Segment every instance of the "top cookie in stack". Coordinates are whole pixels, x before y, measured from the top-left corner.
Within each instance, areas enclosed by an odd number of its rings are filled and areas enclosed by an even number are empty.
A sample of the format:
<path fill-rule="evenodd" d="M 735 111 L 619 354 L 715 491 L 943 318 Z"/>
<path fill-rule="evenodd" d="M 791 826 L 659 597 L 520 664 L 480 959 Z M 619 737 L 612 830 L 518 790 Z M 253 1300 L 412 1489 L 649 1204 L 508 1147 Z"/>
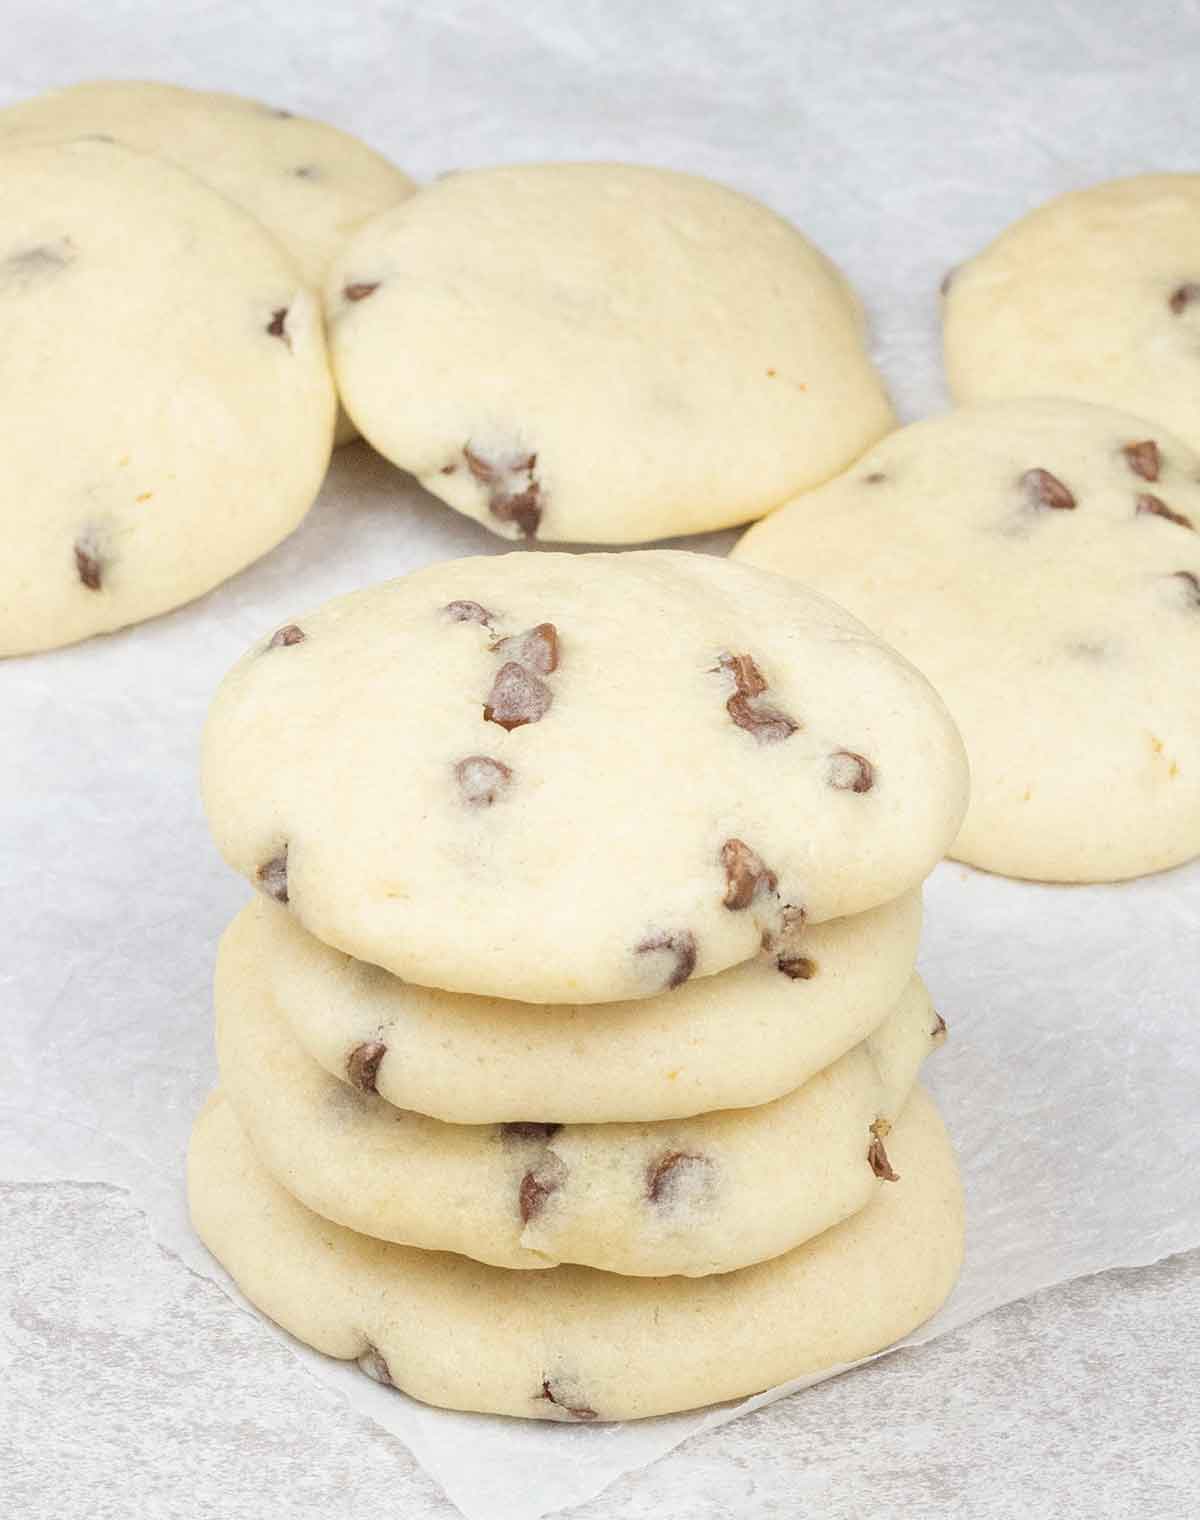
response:
<path fill-rule="evenodd" d="M 454 562 L 339 599 L 266 640 L 235 666 L 217 695 L 205 735 L 203 787 L 216 842 L 231 866 L 283 902 L 318 939 L 421 985 L 521 1000 L 587 1003 L 648 996 L 786 944 L 800 926 L 878 907 L 920 881 L 944 852 L 965 807 L 966 777 L 959 735 L 927 681 L 841 609 L 770 575 L 704 556 L 644 551 L 622 556 L 519 555 Z"/>
<path fill-rule="evenodd" d="M 205 799 L 223 853 L 264 892 L 224 936 L 215 983 L 221 1095 L 196 1124 L 189 1183 L 196 1227 L 250 1297 L 300 1337 L 434 1403 L 546 1418 L 611 1420 L 718 1400 L 876 1350 L 929 1315 L 950 1289 L 961 1253 L 961 1203 L 951 1150 L 916 1077 L 945 1030 L 915 972 L 921 881 L 953 835 L 965 806 L 966 772 L 959 736 L 926 681 L 840 609 L 762 572 L 684 553 L 528 555 L 461 561 L 344 598 L 279 629 L 235 666 L 215 701 L 205 742 Z M 468 1366 L 452 1349 L 484 1303 L 500 1315 L 488 1351 Z M 683 1319 L 695 1326 L 701 1353 L 686 1366 L 677 1339 Z"/>

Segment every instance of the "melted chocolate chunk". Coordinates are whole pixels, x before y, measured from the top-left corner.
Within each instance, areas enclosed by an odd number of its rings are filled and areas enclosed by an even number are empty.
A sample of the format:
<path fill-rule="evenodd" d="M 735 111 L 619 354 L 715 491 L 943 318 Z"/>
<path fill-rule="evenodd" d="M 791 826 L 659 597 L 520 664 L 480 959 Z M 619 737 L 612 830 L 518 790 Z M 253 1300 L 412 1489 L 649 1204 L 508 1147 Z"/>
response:
<path fill-rule="evenodd" d="M 735 686 L 734 694 L 726 701 L 727 711 L 737 726 L 752 734 L 759 743 L 781 742 L 802 726 L 779 709 L 760 700 L 768 685 L 751 655 L 737 655 L 726 652 L 718 656 L 718 669 L 731 677 Z"/>
<path fill-rule="evenodd" d="M 518 1207 L 522 1224 L 526 1225 L 540 1214 L 548 1199 L 562 1186 L 566 1179 L 567 1169 L 561 1158 L 549 1153 L 543 1157 L 538 1167 L 525 1173 L 521 1180 L 518 1191 Z"/>
<path fill-rule="evenodd" d="M 452 621 L 477 623 L 489 627 L 494 615 L 480 604 L 469 600 L 455 600 L 445 606 L 444 611 Z"/>
<path fill-rule="evenodd" d="M 503 655 L 504 659 L 514 661 L 531 671 L 542 675 L 552 673 L 558 666 L 558 639 L 556 627 L 550 623 L 541 623 L 521 634 L 502 638 L 491 644 L 492 651 Z"/>
<path fill-rule="evenodd" d="M 344 288 L 343 294 L 346 301 L 355 303 L 364 300 L 377 291 L 380 286 L 380 282 L 356 282 L 347 284 Z"/>
<path fill-rule="evenodd" d="M 549 687 L 539 678 L 514 661 L 509 661 L 502 666 L 495 678 L 484 709 L 484 718 L 510 731 L 524 725 L 540 721 L 552 705 L 553 698 Z"/>
<path fill-rule="evenodd" d="M 722 905 L 733 911 L 740 911 L 749 907 L 755 896 L 762 892 L 772 893 L 777 890 L 777 877 L 754 851 L 740 839 L 732 838 L 725 841 L 721 851 L 721 861 L 725 871 L 727 885 Z"/>
<path fill-rule="evenodd" d="M 504 1137 L 518 1140 L 547 1141 L 561 1130 L 562 1125 L 558 1123 L 546 1123 L 527 1121 L 514 1121 L 501 1124 L 500 1129 Z"/>
<path fill-rule="evenodd" d="M 455 767 L 455 774 L 463 800 L 471 807 L 490 807 L 504 794 L 511 782 L 513 773 L 509 767 L 493 757 L 481 755 L 473 755 L 460 760 Z"/>
<path fill-rule="evenodd" d="M 829 785 L 835 789 L 863 793 L 870 791 L 874 784 L 874 767 L 865 757 L 854 752 L 838 751 L 831 754 L 828 776 Z"/>
<path fill-rule="evenodd" d="M 1063 482 L 1043 468 L 1033 468 L 1024 472 L 1020 479 L 1020 483 L 1031 506 L 1059 510 L 1074 510 L 1077 505 L 1075 497 Z"/>
<path fill-rule="evenodd" d="M 672 989 L 685 983 L 694 972 L 697 960 L 697 943 L 692 931 L 680 931 L 652 935 L 643 940 L 636 946 L 635 953 L 639 955 L 660 952 L 669 953 L 675 960 L 666 984 L 666 989 Z"/>
<path fill-rule="evenodd" d="M 360 1044 L 349 1053 L 346 1063 L 346 1072 L 350 1084 L 361 1092 L 372 1094 L 377 1093 L 377 1078 L 380 1065 L 387 1052 L 387 1044 L 376 1040 Z"/>
<path fill-rule="evenodd" d="M 812 980 L 818 973 L 818 963 L 811 958 L 804 956 L 780 955 L 776 962 L 778 970 L 791 979 L 796 980 Z"/>
<path fill-rule="evenodd" d="M 532 539 L 536 536 L 542 515 L 541 487 L 536 475 L 537 453 L 511 455 L 505 459 L 487 458 L 467 443 L 463 448 L 463 456 L 473 477 L 488 488 L 488 509 L 498 521 L 515 524 L 525 538 Z"/>
<path fill-rule="evenodd" d="M 262 891 L 278 902 L 285 904 L 289 902 L 288 883 L 288 846 L 284 845 L 280 853 L 259 866 L 256 872 L 256 879 Z"/>
<path fill-rule="evenodd" d="M 1185 515 L 1174 511 L 1157 496 L 1148 493 L 1138 494 L 1136 501 L 1136 515 L 1156 515 L 1174 524 L 1194 531 L 1194 523 Z"/>
<path fill-rule="evenodd" d="M 1188 570 L 1174 573 L 1173 579 L 1182 580 L 1190 593 L 1190 601 L 1196 605 L 1200 606 L 1200 577 Z"/>
<path fill-rule="evenodd" d="M 103 565 L 94 543 L 89 539 L 82 538 L 74 544 L 74 561 L 79 580 L 87 589 L 95 591 L 102 589 Z"/>
<path fill-rule="evenodd" d="M 899 1175 L 892 1167 L 882 1140 L 876 1137 L 871 1140 L 868 1148 L 867 1159 L 876 1177 L 891 1182 L 899 1180 Z"/>
<path fill-rule="evenodd" d="M 272 314 L 271 319 L 266 328 L 268 334 L 282 340 L 290 350 L 292 346 L 292 340 L 286 329 L 286 321 L 288 314 L 288 307 L 275 309 Z"/>
<path fill-rule="evenodd" d="M 1173 314 L 1178 315 L 1182 314 L 1190 304 L 1200 298 L 1200 284 L 1194 283 L 1184 283 L 1173 291 L 1168 300 L 1169 309 Z"/>
<path fill-rule="evenodd" d="M 272 636 L 267 646 L 268 648 L 285 647 L 293 646 L 304 640 L 306 636 L 303 631 L 298 625 L 291 624 L 278 629 Z"/>
<path fill-rule="evenodd" d="M 589 1421 L 598 1418 L 597 1413 L 594 1409 L 578 1401 L 578 1397 L 573 1393 L 566 1391 L 558 1381 L 548 1377 L 543 1379 L 541 1393 L 537 1396 L 560 1408 L 574 1420 Z"/>
<path fill-rule="evenodd" d="M 1122 452 L 1132 472 L 1148 482 L 1156 482 L 1159 476 L 1161 465 L 1161 457 L 1157 444 L 1152 440 L 1144 440 L 1126 445 L 1122 448 Z"/>
<path fill-rule="evenodd" d="M 388 1364 L 378 1349 L 369 1341 L 357 1360 L 359 1368 L 376 1382 L 388 1387 L 395 1387 Z"/>
<path fill-rule="evenodd" d="M 686 1185 L 689 1179 L 696 1180 L 701 1172 L 708 1172 L 714 1163 L 708 1158 L 698 1154 L 679 1151 L 671 1151 L 664 1154 L 647 1165 L 645 1175 L 645 1196 L 649 1202 L 661 1205 L 671 1202 L 680 1189 Z"/>

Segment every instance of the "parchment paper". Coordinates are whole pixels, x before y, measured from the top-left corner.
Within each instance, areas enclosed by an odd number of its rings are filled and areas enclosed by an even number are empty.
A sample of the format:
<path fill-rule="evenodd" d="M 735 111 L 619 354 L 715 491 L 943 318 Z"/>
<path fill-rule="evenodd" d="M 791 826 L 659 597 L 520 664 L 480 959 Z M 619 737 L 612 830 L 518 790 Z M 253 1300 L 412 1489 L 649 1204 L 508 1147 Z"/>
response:
<path fill-rule="evenodd" d="M 933 295 L 942 271 L 1036 201 L 1075 184 L 1148 168 L 1194 168 L 1200 121 L 1192 64 L 1199 35 L 1194 4 L 1139 8 L 1097 3 L 1003 8 L 957 3 L 649 7 L 631 0 L 593 8 L 363 5 L 348 13 L 277 0 L 218 14 L 198 0 L 175 7 L 168 27 L 150 0 L 75 11 L 20 2 L 5 15 L 15 46 L 0 56 L 0 102 L 77 75 L 117 73 L 227 86 L 326 116 L 366 136 L 421 176 L 460 165 L 541 157 L 632 157 L 710 173 L 757 194 L 809 230 L 855 279 L 875 321 L 876 351 L 906 417 L 941 406 Z M 7 946 L 0 975 L 0 1178 L 101 1180 L 127 1188 L 163 1243 L 204 1276 L 225 1281 L 187 1228 L 180 1171 L 190 1119 L 213 1078 L 208 987 L 216 938 L 246 893 L 209 846 L 196 793 L 196 747 L 206 704 L 223 671 L 253 638 L 337 593 L 439 559 L 504 547 L 358 446 L 338 458 L 318 508 L 282 549 L 194 606 L 111 638 L 0 667 L 0 881 Z M 1200 865 L 1118 888 L 1041 888 L 943 865 L 930 883 L 923 968 L 952 1035 L 928 1071 L 963 1156 L 971 1216 L 968 1265 L 951 1305 L 918 1338 L 941 1332 L 1036 1288 L 1114 1265 L 1137 1265 L 1200 1243 L 1200 948 Z M 318 1374 L 405 1441 L 471 1520 L 526 1520 L 580 1500 L 738 1406 L 621 1428 L 542 1426 L 432 1412 L 297 1347 Z M 116 1288 L 112 1311 L 134 1325 L 147 1311 Z M 690 545 L 723 552 L 729 534 Z"/>

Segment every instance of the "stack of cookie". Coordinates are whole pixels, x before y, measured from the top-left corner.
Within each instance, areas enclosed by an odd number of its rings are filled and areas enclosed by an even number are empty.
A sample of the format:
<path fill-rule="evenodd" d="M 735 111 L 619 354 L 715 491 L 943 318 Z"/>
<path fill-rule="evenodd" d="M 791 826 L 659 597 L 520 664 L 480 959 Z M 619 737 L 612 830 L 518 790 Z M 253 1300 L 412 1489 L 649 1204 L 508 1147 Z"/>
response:
<path fill-rule="evenodd" d="M 951 1288 L 962 1252 L 961 1198 L 952 1150 L 916 1074 L 945 1031 L 913 969 L 920 929 L 920 883 L 959 828 L 967 794 L 960 737 L 925 679 L 839 608 L 764 572 L 702 556 L 652 551 L 614 556 L 519 555 L 459 561 L 340 599 L 264 639 L 226 678 L 209 719 L 204 760 L 206 805 L 221 852 L 262 890 L 224 936 L 215 984 L 221 1091 L 197 1122 L 189 1170 L 195 1226 L 251 1299 L 302 1340 L 432 1404 L 545 1418 L 587 1420 L 657 1414 L 743 1394 L 872 1353 L 930 1315 Z"/>

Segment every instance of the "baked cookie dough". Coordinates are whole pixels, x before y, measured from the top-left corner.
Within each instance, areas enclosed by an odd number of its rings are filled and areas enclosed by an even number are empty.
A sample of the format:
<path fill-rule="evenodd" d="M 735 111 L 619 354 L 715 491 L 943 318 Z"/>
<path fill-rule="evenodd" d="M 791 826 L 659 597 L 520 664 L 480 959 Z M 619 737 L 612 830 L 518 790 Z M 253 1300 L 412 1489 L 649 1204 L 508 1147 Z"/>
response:
<path fill-rule="evenodd" d="M 137 622 L 197 597 L 274 546 L 300 522 L 320 488 L 330 454 L 335 405 L 318 307 L 277 242 L 246 213 L 175 165 L 106 142 L 80 141 L 54 147 L 15 148 L 0 154 L 0 478 L 5 550 L 0 568 L 0 655 L 44 649 Z"/>
<path fill-rule="evenodd" d="M 248 1298 L 289 1332 L 327 1355 L 356 1360 L 368 1374 L 425 1402 L 460 1409 L 564 1421 L 616 1420 L 661 1414 L 742 1396 L 871 1355 L 911 1331 L 941 1306 L 957 1278 L 963 1246 L 963 1204 L 954 1153 L 932 1102 L 918 1088 L 887 1142 L 901 1180 L 881 1189 L 869 1207 L 786 1255 L 736 1273 L 705 1278 L 637 1279 L 571 1266 L 540 1272 L 510 1272 L 457 1256 L 385 1244 L 329 1223 L 293 1199 L 257 1162 L 229 1104 L 216 1097 L 197 1120 L 189 1155 L 189 1198 L 195 1230 Z"/>
<path fill-rule="evenodd" d="M 859 302 L 835 266 L 793 227 L 753 200 L 700 178 L 652 168 L 595 163 L 521 166 L 453 174 L 364 226 L 334 262 L 325 290 L 332 351 L 344 404 L 366 439 L 440 498 L 505 537 L 597 543 L 641 542 L 746 522 L 843 469 L 896 422 L 866 348 Z"/>
<path fill-rule="evenodd" d="M 238 918 L 223 939 L 216 976 L 217 1050 L 223 1089 L 265 1168 L 312 1210 L 364 1234 L 428 1249 L 456 1251 L 501 1267 L 544 1268 L 566 1260 L 640 1276 L 724 1272 L 781 1254 L 861 1209 L 894 1174 L 887 1155 L 887 1131 L 909 1095 L 922 1063 L 945 1029 L 915 976 L 881 1029 L 796 1091 L 763 1106 L 650 1124 L 561 1125 L 539 1121 L 480 1125 L 450 1125 L 392 1106 L 370 1091 L 369 1060 L 355 1066 L 356 1087 L 329 1074 L 296 1044 L 273 996 L 246 919 Z"/>
<path fill-rule="evenodd" d="M 409 197 L 417 187 L 407 175 L 355 138 L 324 123 L 234 95 L 146 81 L 99 80 L 51 91 L 0 111 L 0 152 L 12 146 L 58 142 L 81 136 L 105 136 L 140 151 L 171 160 L 191 172 L 256 217 L 292 255 L 305 284 L 318 292 L 335 254 L 363 221 Z M 348 418 L 338 415 L 337 444 L 356 436 Z"/>
<path fill-rule="evenodd" d="M 794 957 L 805 925 L 876 907 L 918 884 L 956 834 L 968 782 L 960 736 L 926 680 L 839 608 L 783 579 L 709 556 L 655 551 L 616 555 L 516 554 L 449 562 L 333 601 L 262 640 L 226 676 L 212 707 L 204 739 L 203 788 L 213 834 L 225 858 L 325 942 L 425 986 L 533 1002 L 599 1002 L 650 996 L 763 953 Z"/>
<path fill-rule="evenodd" d="M 537 1005 L 451 993 L 420 987 L 329 947 L 304 930 L 286 908 L 259 894 L 242 913 L 243 932 L 269 979 L 272 998 L 309 1055 L 338 1078 L 369 1067 L 369 1085 L 391 1104 L 460 1125 L 524 1120 L 531 1114 L 559 1123 L 661 1120 L 767 1102 L 797 1088 L 872 1032 L 896 1002 L 913 970 L 921 927 L 921 895 L 916 890 L 866 913 L 809 926 L 791 959 L 758 956 L 714 977 L 694 979 L 655 1000 L 583 1005 Z"/>
<path fill-rule="evenodd" d="M 946 366 L 952 394 L 961 402 L 1033 394 L 1059 395 L 1125 409 L 1176 433 L 1192 447 L 1200 447 L 1200 174 L 1154 174 L 1106 183 L 1059 197 L 1019 220 L 980 254 L 951 272 L 944 309 Z"/>
<path fill-rule="evenodd" d="M 1115 881 L 1172 866 L 1200 852 L 1200 458 L 1164 428 L 1139 418 L 1069 400 L 1030 399 L 969 407 L 896 432 L 835 483 L 796 501 L 744 536 L 734 557 L 790 573 L 847 605 L 923 670 L 943 695 L 963 732 L 971 762 L 973 787 L 968 814 L 951 854 L 1003 874 L 1060 882 Z"/>

